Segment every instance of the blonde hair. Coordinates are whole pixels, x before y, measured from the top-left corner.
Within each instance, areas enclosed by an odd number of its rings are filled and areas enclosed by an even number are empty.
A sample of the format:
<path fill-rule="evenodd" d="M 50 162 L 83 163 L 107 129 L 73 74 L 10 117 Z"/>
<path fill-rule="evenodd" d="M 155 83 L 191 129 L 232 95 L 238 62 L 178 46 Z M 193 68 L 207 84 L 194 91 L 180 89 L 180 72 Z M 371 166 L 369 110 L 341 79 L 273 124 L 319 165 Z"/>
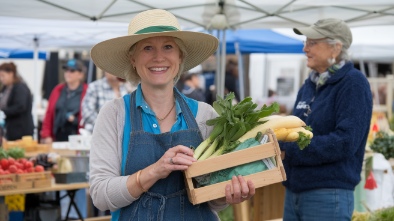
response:
<path fill-rule="evenodd" d="M 174 37 L 175 42 L 178 46 L 180 50 L 182 62 L 181 61 L 180 66 L 177 74 L 174 79 L 174 85 L 177 83 L 184 71 L 184 65 L 185 59 L 184 59 L 187 55 L 186 47 L 182 40 L 178 38 Z M 134 86 L 138 85 L 141 79 L 136 70 L 130 62 L 125 69 L 124 77 Z M 130 59 L 134 55 L 136 48 L 137 42 L 130 47 L 128 54 Z"/>

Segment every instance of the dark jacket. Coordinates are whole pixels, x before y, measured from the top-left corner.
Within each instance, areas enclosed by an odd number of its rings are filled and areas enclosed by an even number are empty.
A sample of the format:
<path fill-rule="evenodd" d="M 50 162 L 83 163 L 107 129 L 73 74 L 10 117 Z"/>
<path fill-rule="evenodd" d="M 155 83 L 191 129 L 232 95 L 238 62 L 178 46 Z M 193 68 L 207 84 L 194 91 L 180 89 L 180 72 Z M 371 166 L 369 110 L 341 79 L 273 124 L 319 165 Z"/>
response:
<path fill-rule="evenodd" d="M 61 92 L 66 85 L 65 83 L 61 83 L 56 86 L 52 91 L 48 101 L 48 105 L 40 133 L 41 138 L 45 138 L 50 137 L 55 141 L 55 134 L 53 133 L 54 123 L 56 116 L 56 104 L 61 94 Z M 82 103 L 82 101 L 86 93 L 88 87 L 86 83 L 83 83 L 83 90 L 81 95 L 80 106 Z M 80 129 L 82 127 L 80 123 L 82 117 L 81 115 L 82 111 L 80 111 L 78 117 L 78 124 Z"/>
<path fill-rule="evenodd" d="M 373 104 L 370 86 L 366 78 L 361 72 L 354 68 L 352 63 L 348 62 L 327 80 L 325 84 L 316 91 L 316 84 L 308 78 L 298 93 L 295 105 L 293 110 L 293 114 L 299 117 L 308 125 L 312 127 L 314 136 L 310 145 L 303 150 L 300 150 L 295 143 L 280 143 L 281 149 L 285 151 L 285 158 L 283 162 L 287 176 L 287 181 L 283 182 L 287 188 L 293 192 L 300 192 L 320 188 L 337 188 L 341 189 L 354 190 L 355 186 L 360 182 L 360 178 L 367 138 L 369 131 Z M 308 108 L 309 104 L 311 112 L 306 115 Z M 311 101 L 314 96 L 314 102 Z"/>
<path fill-rule="evenodd" d="M 28 87 L 25 83 L 15 83 L 10 93 L 7 103 L 7 107 L 2 110 L 6 116 L 5 123 L 6 121 L 6 136 L 7 140 L 16 140 L 28 135 L 33 136 L 34 128 L 32 113 L 32 95 Z"/>

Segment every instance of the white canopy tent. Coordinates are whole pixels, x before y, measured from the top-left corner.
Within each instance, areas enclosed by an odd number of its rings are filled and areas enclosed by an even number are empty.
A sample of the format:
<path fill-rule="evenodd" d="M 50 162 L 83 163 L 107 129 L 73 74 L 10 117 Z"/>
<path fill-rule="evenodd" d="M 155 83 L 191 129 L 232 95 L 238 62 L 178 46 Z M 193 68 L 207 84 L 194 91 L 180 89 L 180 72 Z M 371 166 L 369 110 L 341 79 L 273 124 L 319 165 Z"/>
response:
<path fill-rule="evenodd" d="M 126 35 L 127 25 L 131 18 L 136 14 L 147 9 L 160 8 L 168 10 L 177 16 L 184 30 L 201 30 L 215 27 L 236 29 L 259 28 L 288 28 L 309 25 L 322 18 L 333 17 L 343 19 L 352 27 L 384 25 L 394 25 L 394 0 L 333 0 L 329 1 L 323 0 L 277 0 L 273 1 L 261 0 L 210 0 L 166 1 L 146 0 L 142 1 L 128 0 L 23 0 L 14 1 L 0 0 L 1 4 L 0 17 L 0 47 L 11 47 L 39 49 L 78 48 L 90 49 L 93 44 L 109 38 Z M 376 52 L 377 47 L 373 45 L 367 47 L 375 50 L 368 51 L 365 45 L 355 49 L 354 55 L 372 55 L 387 56 L 386 53 Z M 219 77 L 224 75 L 224 66 L 222 62 Z M 367 41 L 381 36 L 375 35 L 363 39 Z M 388 47 L 383 45 L 381 49 L 389 53 Z M 291 33 L 292 38 L 297 36 Z M 35 88 L 36 93 L 40 88 Z M 374 33 L 370 31 L 369 36 Z"/>
<path fill-rule="evenodd" d="M 277 0 L 273 1 L 261 0 L 208 0 L 168 1 L 146 0 L 142 1 L 128 0 L 56 0 L 21 0 L 15 1 L 1 0 L 2 7 L 0 15 L 7 16 L 49 19 L 124 22 L 128 22 L 136 13 L 153 8 L 162 8 L 170 11 L 180 19 L 183 27 L 189 28 L 205 28 L 211 24 L 212 19 L 221 16 L 213 16 L 219 14 L 224 14 L 230 28 L 277 28 L 292 27 L 296 25 L 308 25 L 321 18 L 330 17 L 336 17 L 344 20 L 352 26 L 379 25 L 388 25 L 393 24 L 394 4 L 392 0 L 320 0 Z"/>

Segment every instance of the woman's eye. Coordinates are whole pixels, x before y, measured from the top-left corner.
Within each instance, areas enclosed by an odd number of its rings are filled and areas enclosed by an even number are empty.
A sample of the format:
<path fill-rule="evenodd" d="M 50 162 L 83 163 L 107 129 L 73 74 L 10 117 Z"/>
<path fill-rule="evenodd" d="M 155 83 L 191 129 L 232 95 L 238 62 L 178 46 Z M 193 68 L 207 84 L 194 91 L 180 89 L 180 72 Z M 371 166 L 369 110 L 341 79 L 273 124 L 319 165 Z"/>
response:
<path fill-rule="evenodd" d="M 144 50 L 152 50 L 152 46 L 146 46 L 145 45 Z"/>
<path fill-rule="evenodd" d="M 172 49 L 174 47 L 171 45 L 165 45 L 165 49 Z"/>

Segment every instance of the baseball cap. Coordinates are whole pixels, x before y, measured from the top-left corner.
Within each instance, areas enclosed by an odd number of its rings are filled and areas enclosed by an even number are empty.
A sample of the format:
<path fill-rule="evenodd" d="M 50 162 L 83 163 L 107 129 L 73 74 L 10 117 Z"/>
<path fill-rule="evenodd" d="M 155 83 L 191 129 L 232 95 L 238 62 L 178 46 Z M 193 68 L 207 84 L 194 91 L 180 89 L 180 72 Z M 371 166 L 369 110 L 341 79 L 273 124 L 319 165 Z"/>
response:
<path fill-rule="evenodd" d="M 82 62 L 82 61 L 75 59 L 70 59 L 70 61 L 69 59 L 65 65 L 63 65 L 63 69 L 67 69 L 78 70 L 82 72 L 85 72 L 86 67 L 85 66 Z"/>
<path fill-rule="evenodd" d="M 337 39 L 342 42 L 344 48 L 349 48 L 352 42 L 352 34 L 350 29 L 346 23 L 342 20 L 333 18 L 329 18 L 327 19 L 323 19 L 319 20 L 314 24 L 308 27 L 294 28 L 293 29 L 294 32 L 299 35 L 304 35 L 308 38 L 313 39 L 319 39 L 324 38 Z"/>

